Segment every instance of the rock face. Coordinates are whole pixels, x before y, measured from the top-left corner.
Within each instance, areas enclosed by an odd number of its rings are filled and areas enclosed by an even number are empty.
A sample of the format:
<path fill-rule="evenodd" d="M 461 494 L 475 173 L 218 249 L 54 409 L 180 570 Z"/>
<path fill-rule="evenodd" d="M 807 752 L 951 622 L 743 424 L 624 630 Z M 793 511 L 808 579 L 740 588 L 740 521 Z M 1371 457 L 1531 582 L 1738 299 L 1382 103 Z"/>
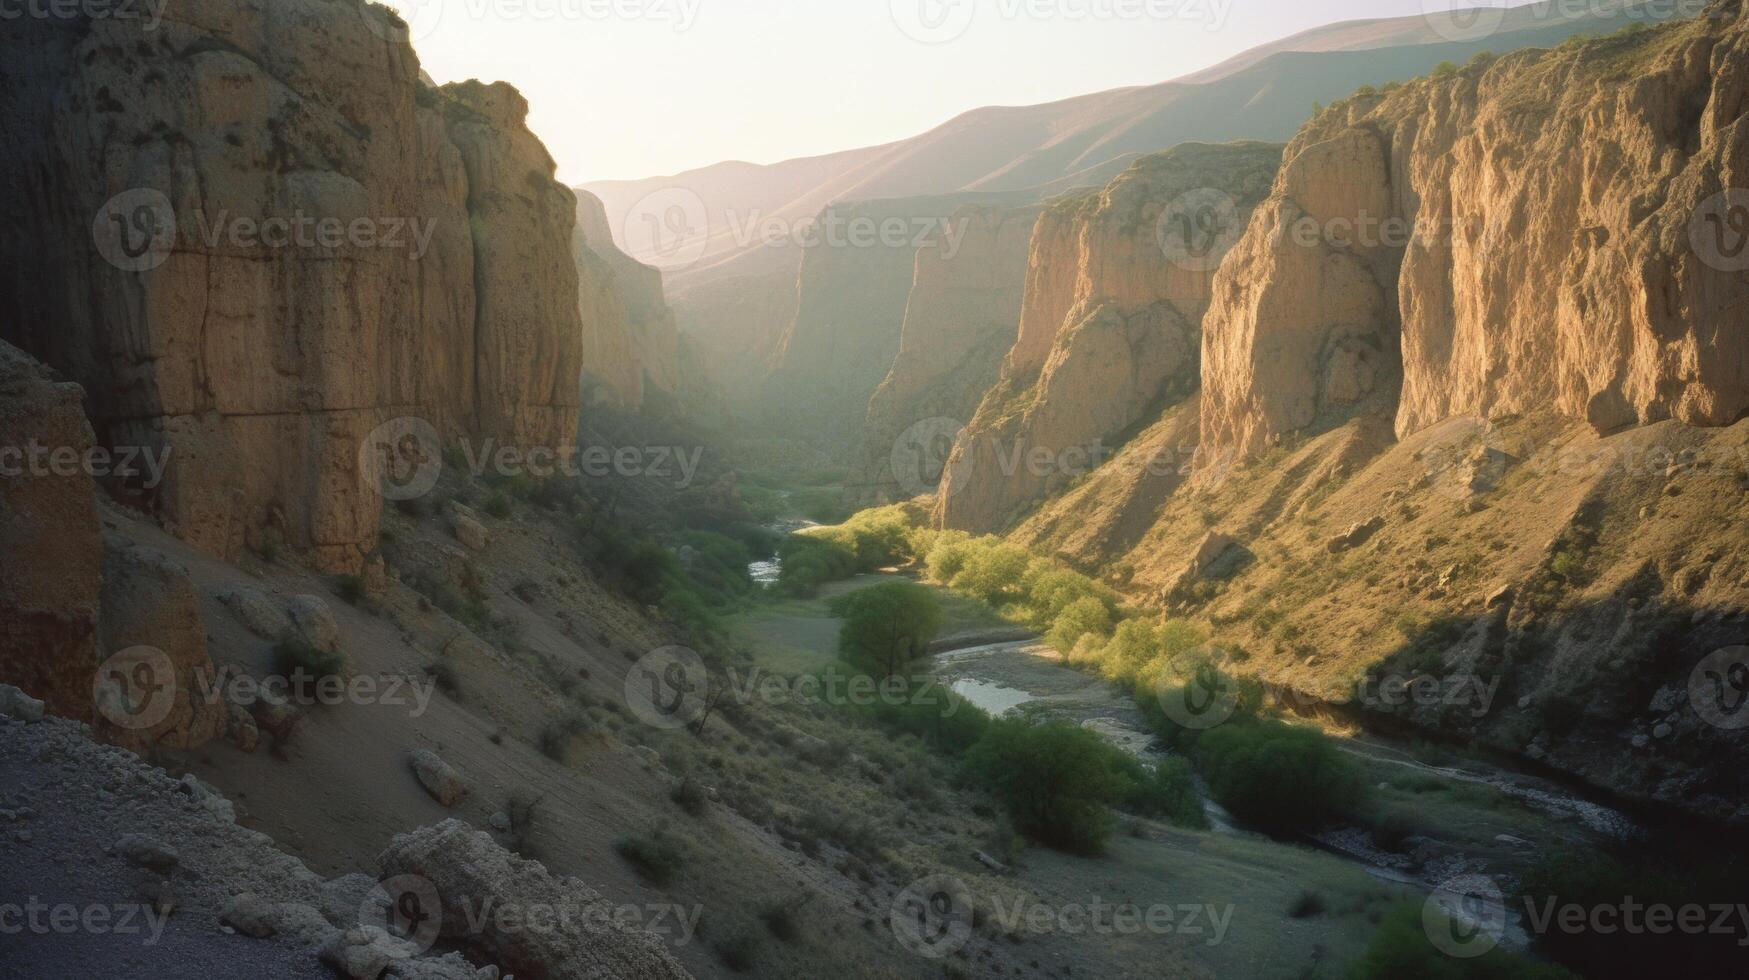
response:
<path fill-rule="evenodd" d="M 871 399 L 896 358 L 918 250 L 930 239 L 946 258 L 955 246 L 937 234 L 954 212 L 950 201 L 919 199 L 832 205 L 815 218 L 816 238 L 803 248 L 797 288 L 798 303 L 794 319 L 775 344 L 761 400 L 761 417 L 769 431 L 802 437 L 837 455 L 849 456 Z"/>
<path fill-rule="evenodd" d="M 540 864 L 504 850 L 487 835 L 453 819 L 394 838 L 378 860 L 384 879 L 416 874 L 430 885 L 442 907 L 441 935 L 501 966 L 506 974 L 534 978 L 599 977 L 614 980 L 655 980 L 690 976 L 654 938 L 614 923 L 611 905 L 576 878 L 555 878 Z M 475 926 L 479 908 L 574 909 L 551 929 L 504 928 L 506 917 L 494 915 Z"/>
<path fill-rule="evenodd" d="M 221 734 L 228 711 L 224 702 L 207 696 L 213 667 L 208 651 L 199 597 L 184 568 L 159 551 L 106 534 L 101 601 L 101 651 L 108 657 L 146 648 L 154 652 L 149 670 L 138 675 L 141 666 L 123 667 L 136 713 L 102 710 L 105 733 L 112 741 L 131 746 L 160 745 L 182 749 L 201 745 Z M 170 677 L 155 676 L 167 664 Z M 163 708 L 156 705 L 159 698 L 167 699 Z M 139 691 L 142 681 L 153 686 Z"/>
<path fill-rule="evenodd" d="M 1274 191 L 1221 272 L 1204 334 L 1203 452 L 1251 455 L 1287 432 L 1322 426 L 1374 395 L 1402 438 L 1447 418 L 1554 410 L 1604 431 L 1669 418 L 1693 425 L 1728 425 L 1749 408 L 1749 341 L 1735 328 L 1749 307 L 1748 196 L 1731 189 L 1749 163 L 1749 134 L 1739 120 L 1749 97 L 1744 14 L 1738 2 L 1718 2 L 1693 21 L 1541 51 L 1523 51 L 1330 108 L 1294 140 Z"/>
<path fill-rule="evenodd" d="M 645 405 L 647 388 L 673 397 L 680 392 L 683 383 L 676 321 L 664 298 L 661 272 L 626 255 L 615 245 L 601 200 L 581 190 L 577 194 L 576 255 L 584 337 L 584 370 L 608 399 L 623 407 L 636 409 Z"/>
<path fill-rule="evenodd" d="M 25 349 L 84 384 L 99 443 L 170 452 L 163 485 L 140 488 L 169 528 L 202 549 L 227 558 L 274 537 L 331 571 L 355 572 L 374 542 L 381 502 L 357 465 L 360 443 L 380 422 L 402 416 L 424 417 L 446 438 L 486 435 L 530 445 L 562 444 L 574 436 L 582 346 L 571 244 L 575 204 L 570 192 L 552 180 L 553 163 L 525 126 L 527 105 L 509 86 L 468 83 L 435 90 L 419 82 L 417 61 L 384 8 L 348 0 L 194 0 L 147 32 L 145 18 L 18 19 L 0 31 L 0 76 L 6 87 L 3 166 L 9 192 L 0 204 L 0 222 L 12 231 L 0 246 L 0 330 Z"/>
<path fill-rule="evenodd" d="M 940 246 L 939 236 L 917 252 L 897 358 L 869 402 L 847 494 L 852 503 L 869 506 L 905 499 L 933 488 L 946 457 L 922 459 L 923 465 L 894 473 L 895 441 L 913 427 L 933 419 L 957 420 L 946 432 L 947 438 L 974 413 L 979 397 L 995 381 L 1004 356 L 1014 341 L 1028 265 L 1028 247 L 1039 208 L 965 207 L 949 219 L 964 230 L 959 246 L 951 253 Z"/>
<path fill-rule="evenodd" d="M 1281 157 L 1278 145 L 1238 143 L 1219 145 L 1189 144 L 1140 160 L 1101 191 L 1054 205 L 1041 216 L 1034 230 L 1017 339 L 1002 366 L 1001 375 L 958 440 L 944 475 L 934 517 L 941 526 L 983 532 L 1004 528 L 1039 500 L 1089 471 L 1138 424 L 1196 386 L 1201 319 L 1208 305 L 1214 270 L 1253 207 L 1265 196 Z"/>
<path fill-rule="evenodd" d="M 9 475 L 0 478 L 0 581 L 0 679 L 46 702 L 52 713 L 79 720 L 92 720 L 91 673 L 97 662 L 96 647 L 103 554 L 92 479 L 81 465 L 68 469 L 51 466 L 32 473 L 29 459 L 5 459 Z M 39 364 L 0 340 L 0 446 L 22 449 L 39 444 L 48 452 L 63 446 L 82 455 L 94 444 L 91 428 L 81 409 L 83 393 L 77 384 L 53 381 Z"/>

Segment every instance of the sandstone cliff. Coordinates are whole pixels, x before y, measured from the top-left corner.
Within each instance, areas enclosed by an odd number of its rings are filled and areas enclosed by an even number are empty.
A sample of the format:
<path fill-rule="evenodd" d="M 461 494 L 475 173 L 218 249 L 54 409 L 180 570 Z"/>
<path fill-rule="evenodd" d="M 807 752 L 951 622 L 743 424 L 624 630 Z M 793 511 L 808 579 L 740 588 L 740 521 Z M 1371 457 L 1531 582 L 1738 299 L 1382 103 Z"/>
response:
<path fill-rule="evenodd" d="M 1743 16 L 1737 3 L 1719 3 L 1696 21 L 1513 54 L 1335 106 L 1315 119 L 1293 142 L 1274 191 L 1219 276 L 1204 333 L 1203 453 L 1251 456 L 1286 433 L 1330 423 L 1375 392 L 1401 438 L 1454 415 L 1493 416 L 1545 409 L 1585 421 L 1600 431 L 1669 418 L 1693 425 L 1727 425 L 1749 408 L 1749 377 L 1740 322 L 1749 299 L 1743 249 L 1749 202 L 1737 185 L 1749 161 L 1749 132 L 1739 121 L 1749 95 Z"/>
<path fill-rule="evenodd" d="M 630 258 L 615 245 L 601 201 L 586 191 L 577 191 L 576 248 L 584 340 L 584 370 L 618 406 L 635 409 L 644 405 L 648 388 L 671 397 L 679 393 L 683 385 L 675 317 L 664 300 L 661 271 Z"/>
<path fill-rule="evenodd" d="M 574 205 L 570 192 L 552 181 L 553 163 L 524 125 L 527 105 L 509 86 L 471 83 L 434 90 L 421 84 L 416 60 L 384 8 L 355 2 L 198 0 L 169 8 L 154 31 L 141 19 L 15 19 L 0 29 L 5 194 L 0 220 L 9 230 L 0 267 L 0 331 L 85 386 L 99 444 L 169 450 L 169 473 L 150 499 L 166 525 L 204 550 L 226 557 L 277 538 L 330 571 L 355 571 L 375 541 L 381 502 L 358 465 L 360 443 L 384 419 L 418 415 L 449 439 L 479 433 L 530 444 L 563 444 L 574 434 L 582 349 L 571 241 Z"/>
<path fill-rule="evenodd" d="M 946 456 L 922 446 L 896 446 L 901 436 L 919 426 L 916 436 L 944 436 L 948 448 L 956 428 L 975 411 L 980 396 L 995 381 L 1002 359 L 1013 343 L 1027 269 L 1028 245 L 1039 210 L 1035 207 L 1008 209 L 973 206 L 958 210 L 949 220 L 964 229 L 963 239 L 952 253 L 942 248 L 939 236 L 918 251 L 901 331 L 900 348 L 889 372 L 870 400 L 846 493 L 853 504 L 868 506 L 904 499 L 933 489 Z M 957 420 L 937 434 L 930 420 Z M 920 450 L 916 465 L 910 464 L 912 450 Z M 901 457 L 896 473 L 895 452 Z"/>
<path fill-rule="evenodd" d="M 1169 401 L 1196 385 L 1201 323 L 1216 266 L 1254 206 L 1264 197 L 1280 159 L 1280 147 L 1254 143 L 1218 145 L 1190 144 L 1139 161 L 1100 192 L 1057 203 L 1041 216 L 1034 231 L 1017 336 L 996 382 L 959 438 L 943 477 L 934 517 L 941 526 L 984 532 L 1003 529 L 1032 505 L 1097 466 L 1101 453 L 1121 445 L 1134 426 L 1151 421 Z"/>

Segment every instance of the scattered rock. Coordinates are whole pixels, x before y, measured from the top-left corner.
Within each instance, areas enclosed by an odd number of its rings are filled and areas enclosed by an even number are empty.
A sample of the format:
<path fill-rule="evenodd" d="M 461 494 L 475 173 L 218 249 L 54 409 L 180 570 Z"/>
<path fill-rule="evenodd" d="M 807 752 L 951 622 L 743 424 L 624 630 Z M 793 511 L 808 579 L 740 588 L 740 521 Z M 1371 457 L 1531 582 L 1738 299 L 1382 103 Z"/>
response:
<path fill-rule="evenodd" d="M 445 807 L 452 806 L 470 792 L 461 772 L 440 758 L 435 752 L 422 748 L 413 751 L 410 755 L 411 766 L 421 784 L 434 799 Z"/>
<path fill-rule="evenodd" d="M 0 713 L 27 722 L 41 721 L 45 711 L 44 701 L 33 698 L 18 688 L 10 685 L 0 684 Z"/>
<path fill-rule="evenodd" d="M 320 650 L 333 653 L 338 649 L 339 629 L 332 613 L 325 600 L 318 596 L 306 594 L 294 597 L 288 605 L 288 611 L 293 627 L 301 639 Z"/>
<path fill-rule="evenodd" d="M 1514 598 L 1514 587 L 1509 584 L 1503 584 L 1488 595 L 1485 601 L 1485 607 L 1490 609 L 1498 607 L 1509 606 Z"/>
<path fill-rule="evenodd" d="M 225 737 L 244 753 L 253 753 L 259 745 L 260 731 L 259 727 L 247 708 L 237 704 L 231 704 L 228 708 L 225 733 Z"/>
<path fill-rule="evenodd" d="M 335 930 L 322 946 L 319 955 L 322 961 L 332 966 L 344 976 L 360 980 L 376 980 L 392 962 L 411 960 L 414 952 L 412 945 L 396 939 L 376 927 L 361 927 L 343 931 Z"/>
<path fill-rule="evenodd" d="M 647 933 L 615 924 L 607 902 L 576 878 L 556 878 L 541 864 L 510 853 L 486 835 L 454 819 L 395 837 L 378 860 L 383 878 L 417 874 L 430 883 L 443 907 L 442 937 L 466 937 L 470 949 L 518 977 L 589 977 L 607 980 L 682 980 L 689 975 L 661 944 Z M 470 923 L 467 910 L 487 904 L 577 909 L 580 914 L 564 917 L 551 929 L 506 929 L 498 917 L 488 917 L 483 924 Z"/>
<path fill-rule="evenodd" d="M 1636 734 L 1632 737 L 1631 742 L 1632 746 L 1637 749 L 1642 749 L 1648 746 L 1650 742 L 1650 737 L 1642 733 Z"/>
<path fill-rule="evenodd" d="M 478 552 L 484 550 L 488 543 L 488 534 L 486 529 L 479 521 L 462 514 L 456 514 L 451 517 L 452 531 L 459 542 L 472 551 Z"/>
<path fill-rule="evenodd" d="M 1673 730 L 1670 724 L 1661 722 L 1654 726 L 1652 733 L 1653 739 L 1664 739 L 1668 737 L 1672 734 Z"/>
<path fill-rule="evenodd" d="M 392 980 L 500 980 L 501 974 L 496 966 L 475 967 L 459 954 L 453 952 L 441 957 L 421 957 L 416 959 L 395 961 L 390 964 L 383 976 Z"/>
<path fill-rule="evenodd" d="M 338 930 L 314 907 L 300 902 L 277 902 L 266 900 L 255 894 L 246 892 L 235 896 L 221 912 L 220 922 L 241 934 L 253 938 L 279 936 L 305 946 L 321 945 L 331 941 Z M 353 918 L 358 916 L 354 907 Z"/>
<path fill-rule="evenodd" d="M 320 885 L 318 900 L 321 914 L 325 920 L 336 927 L 349 928 L 360 924 L 360 911 L 378 884 L 376 880 L 367 874 L 353 872 L 325 881 Z"/>
<path fill-rule="evenodd" d="M 1333 554 L 1341 553 L 1360 546 L 1385 526 L 1385 518 L 1380 514 L 1365 522 L 1355 523 L 1346 531 L 1329 540 L 1326 545 L 1326 550 Z"/>
<path fill-rule="evenodd" d="M 116 842 L 115 850 L 118 855 L 136 865 L 164 873 L 175 867 L 179 861 L 178 853 L 169 846 L 142 834 L 135 833 L 125 835 Z"/>
<path fill-rule="evenodd" d="M 287 616 L 270 600 L 257 590 L 245 587 L 239 587 L 221 594 L 219 599 L 248 631 L 261 638 L 277 640 L 284 636 L 290 625 Z"/>
<path fill-rule="evenodd" d="M 507 833 L 511 828 L 511 821 L 507 814 L 501 811 L 492 813 L 488 819 L 488 824 L 491 829 L 500 833 Z"/>

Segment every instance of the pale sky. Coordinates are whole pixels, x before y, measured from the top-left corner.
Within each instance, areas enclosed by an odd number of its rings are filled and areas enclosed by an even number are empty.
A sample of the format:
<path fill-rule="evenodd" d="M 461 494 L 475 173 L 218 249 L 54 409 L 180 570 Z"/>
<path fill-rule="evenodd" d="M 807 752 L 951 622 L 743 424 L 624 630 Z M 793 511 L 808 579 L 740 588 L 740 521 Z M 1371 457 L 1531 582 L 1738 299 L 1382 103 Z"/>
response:
<path fill-rule="evenodd" d="M 511 81 L 530 99 L 532 127 L 552 152 L 564 182 L 660 176 L 729 159 L 762 163 L 880 143 L 918 134 L 972 107 L 1037 103 L 1117 87 L 1160 82 L 1200 69 L 1258 44 L 1338 20 L 1421 14 L 1426 6 L 1448 7 L 1452 0 L 392 0 L 408 21 L 424 67 L 439 83 L 469 78 Z"/>

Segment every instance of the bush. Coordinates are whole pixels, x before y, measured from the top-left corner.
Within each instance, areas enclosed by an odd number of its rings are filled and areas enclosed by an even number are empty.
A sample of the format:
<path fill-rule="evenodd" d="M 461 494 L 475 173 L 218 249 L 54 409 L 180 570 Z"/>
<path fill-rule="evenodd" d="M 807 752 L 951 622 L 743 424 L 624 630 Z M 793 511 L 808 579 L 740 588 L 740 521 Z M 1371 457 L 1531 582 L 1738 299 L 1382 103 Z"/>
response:
<path fill-rule="evenodd" d="M 487 498 L 482 507 L 483 511 L 493 518 L 504 519 L 510 516 L 512 509 L 509 497 L 503 491 L 494 491 Z"/>
<path fill-rule="evenodd" d="M 449 663 L 440 661 L 431 665 L 426 668 L 426 673 L 433 681 L 438 690 L 452 697 L 458 694 L 460 685 L 459 676 L 455 668 Z"/>
<path fill-rule="evenodd" d="M 928 657 L 928 647 L 942 623 L 942 611 L 936 597 L 927 587 L 909 582 L 891 582 L 849 593 L 832 601 L 829 609 L 843 620 L 838 637 L 838 652 L 847 663 L 879 680 L 908 673 L 910 666 Z"/>
<path fill-rule="evenodd" d="M 1037 724 L 1024 717 L 992 721 L 982 739 L 966 753 L 964 766 L 969 779 L 1003 801 L 1021 833 L 1048 846 L 1076 854 L 1100 854 L 1112 828 L 1108 805 L 1122 800 L 1130 784 L 1124 773 L 1126 757 L 1094 732 L 1066 722 L 1050 721 Z"/>
<path fill-rule="evenodd" d="M 685 777 L 672 793 L 671 798 L 684 812 L 696 818 L 703 815 L 708 811 L 708 798 L 702 786 L 690 777 Z"/>
<path fill-rule="evenodd" d="M 299 700 L 307 702 L 313 698 L 316 684 L 326 678 L 342 676 L 346 666 L 346 658 L 341 652 L 321 650 L 299 636 L 289 635 L 274 646 L 273 653 L 276 674 L 287 680 L 291 690 Z"/>
<path fill-rule="evenodd" d="M 652 883 L 661 886 L 668 884 L 685 864 L 685 853 L 682 844 L 665 829 L 660 827 L 648 835 L 628 835 L 620 838 L 615 845 L 616 851 Z"/>
<path fill-rule="evenodd" d="M 539 733 L 538 744 L 541 752 L 556 761 L 564 761 L 566 753 L 573 740 L 586 733 L 590 727 L 589 718 L 579 710 L 572 709 L 545 724 Z"/>
<path fill-rule="evenodd" d="M 1370 831 L 1370 836 L 1375 846 L 1388 851 L 1401 852 L 1405 846 L 1406 840 L 1416 832 L 1416 825 L 1410 813 L 1401 808 L 1393 807 L 1378 813 L 1373 819 Z"/>
<path fill-rule="evenodd" d="M 1067 655 L 1075 651 L 1083 636 L 1091 636 L 1095 642 L 1103 642 L 1112 630 L 1112 615 L 1106 605 L 1098 599 L 1091 597 L 1083 597 L 1069 604 L 1056 618 L 1047 634 L 1047 640 L 1054 648 Z"/>
<path fill-rule="evenodd" d="M 1221 725 L 1204 733 L 1196 744 L 1199 761 L 1213 798 L 1238 818 L 1273 834 L 1320 827 L 1339 815 L 1356 810 L 1364 794 L 1359 769 L 1322 734 L 1314 730 L 1273 721 Z"/>
<path fill-rule="evenodd" d="M 1021 584 L 1032 561 L 1032 556 L 1023 549 L 997 542 L 994 538 L 980 539 L 950 583 L 953 588 L 967 593 L 994 607 L 1018 598 Z"/>
<path fill-rule="evenodd" d="M 336 595 L 348 604 L 356 606 L 365 598 L 365 592 L 363 582 L 359 576 L 353 575 L 343 575 L 336 580 L 335 589 Z"/>
<path fill-rule="evenodd" d="M 1556 966 L 1535 962 L 1497 948 L 1477 957 L 1460 959 L 1449 956 L 1433 945 L 1423 925 L 1423 903 L 1403 903 L 1386 915 L 1361 959 L 1350 972 L 1351 980 L 1399 980 L 1408 976 L 1424 980 L 1569 980 L 1571 974 Z"/>
<path fill-rule="evenodd" d="M 980 740 L 992 722 L 989 714 L 930 678 L 909 679 L 902 696 L 894 699 L 878 698 L 868 706 L 852 706 L 849 710 L 863 712 L 880 726 L 896 735 L 912 735 L 937 750 L 951 756 L 960 756 Z M 829 675 L 823 679 L 822 688 L 830 691 L 833 678 Z M 919 690 L 918 685 L 929 685 L 928 690 Z"/>
<path fill-rule="evenodd" d="M 1287 911 L 1289 917 L 1295 919 L 1309 918 L 1321 915 L 1327 910 L 1327 903 L 1321 894 L 1308 889 L 1300 892 Z"/>
<path fill-rule="evenodd" d="M 775 901 L 766 905 L 759 913 L 759 917 L 773 937 L 784 943 L 793 942 L 800 935 L 799 918 L 799 905 L 794 902 Z"/>
<path fill-rule="evenodd" d="M 1177 826 L 1193 829 L 1207 829 L 1209 825 L 1190 765 L 1186 759 L 1174 755 L 1160 761 L 1151 773 L 1142 772 L 1124 801 L 1126 808 L 1144 816 L 1159 817 Z"/>
<path fill-rule="evenodd" d="M 511 794 L 506 804 L 505 811 L 509 824 L 510 850 L 525 856 L 531 856 L 530 843 L 536 819 L 537 808 L 543 798 L 524 790 L 517 790 Z"/>
<path fill-rule="evenodd" d="M 759 937 L 751 931 L 740 930 L 715 943 L 714 948 L 720 961 L 733 972 L 745 972 L 751 969 L 756 960 L 761 943 Z"/>
<path fill-rule="evenodd" d="M 1441 62 L 1435 66 L 1431 73 L 1434 78 L 1444 77 L 1456 74 L 1459 70 L 1457 65 L 1448 60 Z"/>

